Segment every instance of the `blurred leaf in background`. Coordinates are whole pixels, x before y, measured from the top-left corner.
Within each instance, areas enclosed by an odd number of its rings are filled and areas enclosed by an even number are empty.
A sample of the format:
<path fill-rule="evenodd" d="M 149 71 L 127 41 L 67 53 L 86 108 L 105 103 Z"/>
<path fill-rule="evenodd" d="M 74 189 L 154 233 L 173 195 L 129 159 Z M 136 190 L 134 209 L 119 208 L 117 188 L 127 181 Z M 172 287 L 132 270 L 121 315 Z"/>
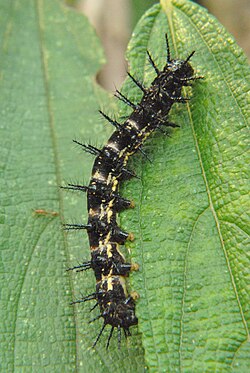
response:
<path fill-rule="evenodd" d="M 74 4 L 75 8 L 84 13 L 89 19 L 91 23 L 95 28 L 104 48 L 107 61 L 99 73 L 97 78 L 99 82 L 105 89 L 114 91 L 114 87 L 120 87 L 126 74 L 126 62 L 124 59 L 125 50 L 132 33 L 133 28 L 143 14 L 149 7 L 158 2 L 155 0 L 68 0 L 67 4 Z M 226 0 L 202 0 L 198 1 L 192 1 L 203 5 L 223 23 L 234 36 L 239 44 L 250 57 L 249 47 L 250 33 L 250 23 L 248 22 L 250 14 L 250 2 L 247 0 Z"/>

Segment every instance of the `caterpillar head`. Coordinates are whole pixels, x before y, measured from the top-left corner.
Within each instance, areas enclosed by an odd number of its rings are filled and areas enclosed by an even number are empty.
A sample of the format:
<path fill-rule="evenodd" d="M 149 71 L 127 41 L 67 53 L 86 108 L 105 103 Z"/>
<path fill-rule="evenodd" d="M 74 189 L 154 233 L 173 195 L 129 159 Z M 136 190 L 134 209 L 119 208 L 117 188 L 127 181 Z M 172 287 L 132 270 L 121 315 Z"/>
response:
<path fill-rule="evenodd" d="M 185 79 L 193 77 L 194 73 L 194 71 L 189 61 L 195 52 L 193 51 L 187 58 L 186 60 L 174 59 L 168 61 L 164 69 L 164 72 L 168 74 L 170 73 L 174 73 L 174 76 L 178 79 Z"/>

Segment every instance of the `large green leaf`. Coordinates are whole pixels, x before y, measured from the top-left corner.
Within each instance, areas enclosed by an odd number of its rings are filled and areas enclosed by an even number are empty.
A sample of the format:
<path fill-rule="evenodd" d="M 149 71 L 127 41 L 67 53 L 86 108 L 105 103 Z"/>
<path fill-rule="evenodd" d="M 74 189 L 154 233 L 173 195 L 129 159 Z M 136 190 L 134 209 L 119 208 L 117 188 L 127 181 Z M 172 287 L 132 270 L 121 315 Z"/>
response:
<path fill-rule="evenodd" d="M 66 236 L 61 229 L 59 216 L 36 214 L 34 210 L 44 210 L 60 213 L 61 219 L 81 221 L 86 219 L 86 197 L 61 192 L 58 187 L 64 181 L 89 179 L 92 159 L 76 149 L 72 142 L 73 138 L 103 142 L 107 140 L 109 128 L 99 120 L 97 98 L 98 93 L 94 78 L 104 60 L 97 37 L 84 17 L 60 5 L 58 1 L 44 0 L 0 1 L 2 47 L 1 68 L 1 112 L 2 116 L 1 133 L 1 228 L 1 290 L 1 367 L 3 372 L 20 371 L 32 371 L 65 372 L 78 370 L 83 372 L 98 371 L 137 371 L 142 364 L 142 354 L 138 349 L 136 339 L 131 339 L 132 349 L 107 354 L 103 340 L 95 350 L 90 349 L 100 329 L 100 324 L 87 324 L 95 315 L 88 314 L 90 306 L 70 307 L 70 301 L 82 293 L 86 294 L 94 292 L 94 277 L 92 273 L 74 275 L 65 271 L 70 265 L 90 256 L 86 233 Z"/>
<path fill-rule="evenodd" d="M 194 83 L 192 99 L 189 105 L 178 105 L 171 111 L 171 118 L 180 124 L 181 128 L 173 133 L 171 139 L 158 135 L 146 147 L 153 161 L 136 165 L 141 178 L 124 187 L 126 195 L 132 195 L 136 202 L 137 209 L 128 213 L 122 221 L 126 228 L 135 232 L 136 240 L 132 248 L 132 259 L 140 264 L 140 272 L 132 276 L 132 286 L 142 295 L 136 309 L 147 363 L 154 371 L 228 371 L 238 367 L 239 371 L 248 371 L 250 363 L 247 357 L 249 330 L 249 262 L 247 258 L 247 242 L 249 227 L 247 199 L 247 153 L 249 86 L 249 68 L 243 53 L 220 24 L 202 8 L 187 1 L 162 1 L 162 7 L 156 6 L 145 15 L 136 28 L 128 49 L 131 72 L 148 84 L 152 79 L 152 70 L 147 61 L 146 52 L 148 48 L 159 67 L 165 64 L 164 31 L 171 39 L 171 51 L 174 56 L 185 58 L 193 50 L 197 51 L 191 61 L 198 74 L 205 75 L 205 80 Z M 133 96 L 131 85 L 127 83 L 124 89 Z"/>
<path fill-rule="evenodd" d="M 247 224 L 246 147 L 247 99 L 249 70 L 244 56 L 231 37 L 205 10 L 187 1 L 164 1 L 150 10 L 139 23 L 129 46 L 128 55 L 131 71 L 148 85 L 154 76 L 146 58 L 146 48 L 150 50 L 160 68 L 165 62 L 164 32 L 168 32 L 173 56 L 184 58 L 195 48 L 196 53 L 191 62 L 198 74 L 205 75 L 205 80 L 194 83 L 190 105 L 176 105 L 170 117 L 182 126 L 173 132 L 171 139 L 158 133 L 144 148 L 153 160 L 152 165 L 136 155 L 132 165 L 142 179 L 124 183 L 123 193 L 136 200 L 136 209 L 122 214 L 122 226 L 134 232 L 136 239 L 130 246 L 133 260 L 140 264 L 140 271 L 131 276 L 131 285 L 141 296 L 136 308 L 139 319 L 138 332 L 118 349 L 115 337 L 108 353 L 105 349 L 106 332 L 94 351 L 90 348 L 101 326 L 101 321 L 89 325 L 90 314 L 88 305 L 70 306 L 69 302 L 81 292 L 87 294 L 95 291 L 93 273 L 67 274 L 64 269 L 90 256 L 86 234 L 65 235 L 60 228 L 60 220 L 57 214 L 40 214 L 33 211 L 42 209 L 59 213 L 62 221 L 86 221 L 86 197 L 63 193 L 56 187 L 66 181 L 88 181 L 93 161 L 90 156 L 82 155 L 71 143 L 72 138 L 103 145 L 112 130 L 97 117 L 98 102 L 111 108 L 113 104 L 95 83 L 94 78 L 103 60 L 98 40 L 84 17 L 62 6 L 55 0 L 0 0 L 2 54 L 1 59 L 1 197 L 1 367 L 1 371 L 95 372 L 143 372 L 145 364 L 153 371 L 249 371 L 248 325 L 249 321 L 249 292 L 247 274 Z M 136 88 L 126 81 L 124 89 L 132 100 L 140 97 Z M 121 107 L 121 116 L 126 111 Z"/>

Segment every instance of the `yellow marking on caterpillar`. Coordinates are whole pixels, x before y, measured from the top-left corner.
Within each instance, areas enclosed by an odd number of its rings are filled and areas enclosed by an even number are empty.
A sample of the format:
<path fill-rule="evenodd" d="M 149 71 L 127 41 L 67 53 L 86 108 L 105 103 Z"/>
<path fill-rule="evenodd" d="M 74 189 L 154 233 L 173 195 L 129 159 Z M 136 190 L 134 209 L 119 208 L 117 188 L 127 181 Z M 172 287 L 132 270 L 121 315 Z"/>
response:
<path fill-rule="evenodd" d="M 107 184 L 108 186 L 111 182 L 113 177 L 111 173 L 109 173 L 107 179 Z"/>
<path fill-rule="evenodd" d="M 106 214 L 106 211 L 102 203 L 100 206 L 101 211 L 100 212 L 100 219 L 104 218 Z"/>
<path fill-rule="evenodd" d="M 107 278 L 107 290 L 109 291 L 113 290 L 113 282 L 112 281 L 113 277 L 111 276 Z"/>
<path fill-rule="evenodd" d="M 112 208 L 114 205 L 114 199 L 113 199 L 109 202 L 108 207 L 108 208 Z"/>
<path fill-rule="evenodd" d="M 97 169 L 93 175 L 92 174 L 92 178 L 93 178 L 100 181 L 106 181 L 106 177 L 98 170 Z"/>
<path fill-rule="evenodd" d="M 116 191 L 118 183 L 118 182 L 117 178 L 114 178 L 113 182 L 112 191 Z"/>
<path fill-rule="evenodd" d="M 107 210 L 107 219 L 108 223 L 111 223 L 111 221 L 113 214 L 113 210 L 108 207 Z"/>
<path fill-rule="evenodd" d="M 108 291 L 112 291 L 114 287 L 113 284 L 114 281 L 112 280 L 118 279 L 119 283 L 122 287 L 124 292 L 124 294 L 127 298 L 128 294 L 126 287 L 126 282 L 124 277 L 122 276 L 117 276 L 110 275 L 106 276 L 103 276 L 102 282 L 106 281 L 107 283 L 107 289 Z"/>
<path fill-rule="evenodd" d="M 111 234 L 111 232 L 109 232 L 105 239 L 104 238 L 103 244 L 106 245 L 110 242 Z M 100 245 L 100 242 L 99 243 Z"/>
<path fill-rule="evenodd" d="M 120 250 L 120 245 L 116 243 L 115 246 L 116 244 L 116 250 L 121 256 L 125 261 L 125 258 L 123 254 Z"/>
<path fill-rule="evenodd" d="M 90 208 L 88 212 L 89 215 L 93 217 L 93 216 L 98 215 L 99 215 L 100 212 L 99 209 L 95 209 L 97 210 Z"/>
<path fill-rule="evenodd" d="M 139 128 L 139 126 L 136 121 L 129 119 L 125 122 L 129 124 L 129 126 L 127 127 L 133 128 L 133 127 L 137 129 Z"/>
<path fill-rule="evenodd" d="M 125 296 L 126 296 L 127 298 L 128 294 L 126 287 L 126 282 L 125 277 L 121 276 L 116 276 L 119 277 L 119 281 L 124 291 Z"/>
<path fill-rule="evenodd" d="M 124 154 L 125 153 L 126 153 L 127 148 L 125 148 L 121 150 L 119 154 L 119 158 L 121 158 Z"/>
<path fill-rule="evenodd" d="M 112 258 L 113 255 L 112 250 L 112 245 L 111 244 L 107 244 L 106 246 L 107 248 L 107 252 L 108 258 Z"/>
<path fill-rule="evenodd" d="M 108 142 L 107 145 L 107 147 L 111 148 L 117 151 L 118 154 L 119 152 L 119 150 L 116 145 L 118 145 L 114 142 Z"/>

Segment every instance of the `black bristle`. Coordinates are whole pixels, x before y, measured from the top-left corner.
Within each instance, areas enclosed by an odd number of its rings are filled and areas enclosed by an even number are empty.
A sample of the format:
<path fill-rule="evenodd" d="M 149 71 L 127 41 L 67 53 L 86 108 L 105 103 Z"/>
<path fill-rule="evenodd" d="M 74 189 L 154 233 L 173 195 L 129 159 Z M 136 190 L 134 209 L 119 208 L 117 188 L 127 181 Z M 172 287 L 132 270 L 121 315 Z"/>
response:
<path fill-rule="evenodd" d="M 185 61 L 183 61 L 183 64 L 187 64 L 190 59 L 191 59 L 195 52 L 196 51 L 192 51 L 190 55 L 187 57 Z"/>
<path fill-rule="evenodd" d="M 151 164 L 152 162 L 152 161 L 148 156 L 141 148 L 140 146 L 138 149 L 138 150 Z"/>
<path fill-rule="evenodd" d="M 167 54 L 167 62 L 170 62 L 171 60 L 170 48 L 167 34 L 166 32 L 165 37 L 166 44 Z"/>
<path fill-rule="evenodd" d="M 61 189 L 75 191 L 81 191 L 86 192 L 92 189 L 88 186 L 85 186 L 77 184 L 67 184 L 67 186 L 60 186 Z"/>
<path fill-rule="evenodd" d="M 86 261 L 88 262 L 83 262 L 83 263 L 77 266 L 72 267 L 67 269 L 67 271 L 77 270 L 75 271 L 78 272 L 79 272 L 87 270 L 91 268 L 91 261 Z"/>
<path fill-rule="evenodd" d="M 129 170 L 126 168 L 122 168 L 122 175 L 123 179 L 127 180 L 134 177 L 135 178 L 139 179 L 141 178 L 137 176 L 133 171 Z"/>
<path fill-rule="evenodd" d="M 128 75 L 131 79 L 143 92 L 144 93 L 148 92 L 147 91 L 145 87 L 136 79 L 128 72 L 127 73 Z"/>
<path fill-rule="evenodd" d="M 93 345 L 92 344 L 92 348 L 94 348 L 98 342 L 103 332 L 105 327 L 106 327 L 107 324 L 104 323 L 95 341 Z"/>
<path fill-rule="evenodd" d="M 160 71 L 159 70 L 155 64 L 148 50 L 147 53 L 149 60 L 150 63 L 154 69 L 157 75 L 159 75 Z"/>
<path fill-rule="evenodd" d="M 99 155 L 101 152 L 101 150 L 89 144 L 87 145 L 83 144 L 76 140 L 73 140 L 73 142 L 82 147 L 84 151 L 89 153 L 93 155 Z"/>
<path fill-rule="evenodd" d="M 122 127 L 119 123 L 111 118 L 102 111 L 100 110 L 99 109 L 99 113 L 107 120 L 116 128 L 120 130 Z"/>
<path fill-rule="evenodd" d="M 71 305 L 79 303 L 83 303 L 87 301 L 96 299 L 97 298 L 97 294 L 95 293 L 91 293 L 93 294 L 89 294 L 88 296 L 82 298 L 75 301 L 73 301 L 69 304 Z"/>
<path fill-rule="evenodd" d="M 134 109 L 134 110 L 137 109 L 138 105 L 137 105 L 133 103 L 125 96 L 118 90 L 116 90 L 116 92 L 115 97 L 116 97 L 120 100 Z"/>
<path fill-rule="evenodd" d="M 83 225 L 81 224 L 63 224 L 64 229 L 67 230 L 78 230 L 85 229 L 89 230 L 92 229 L 92 225 L 90 224 Z"/>

